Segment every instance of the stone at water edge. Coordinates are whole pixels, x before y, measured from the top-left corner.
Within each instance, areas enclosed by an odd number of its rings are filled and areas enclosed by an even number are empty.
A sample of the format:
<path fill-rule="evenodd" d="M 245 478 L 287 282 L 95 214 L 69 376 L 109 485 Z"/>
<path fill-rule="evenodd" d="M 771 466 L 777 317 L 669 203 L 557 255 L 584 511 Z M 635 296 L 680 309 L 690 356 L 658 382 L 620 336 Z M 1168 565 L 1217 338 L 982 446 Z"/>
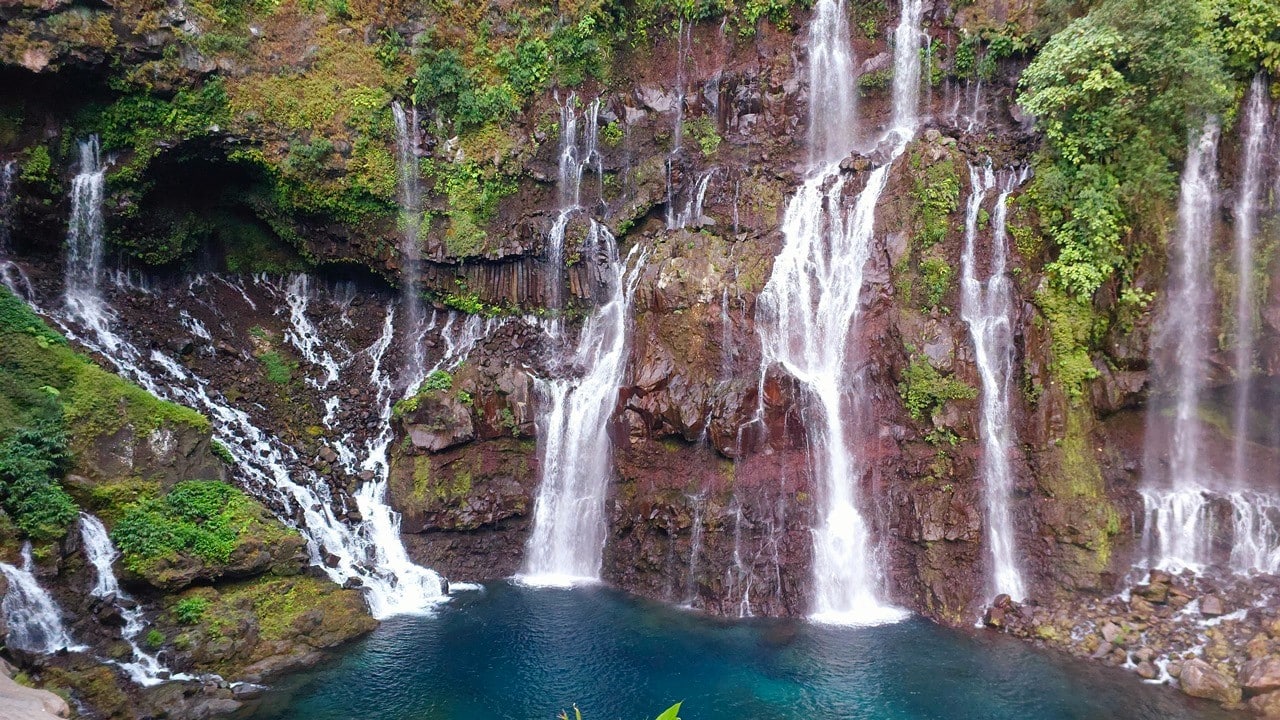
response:
<path fill-rule="evenodd" d="M 1225 606 L 1222 599 L 1215 595 L 1206 595 L 1201 599 L 1200 606 L 1200 612 L 1202 616 L 1209 617 L 1218 617 L 1226 614 Z"/>
<path fill-rule="evenodd" d="M 1264 720 L 1280 720 L 1280 692 L 1272 692 L 1267 694 L 1258 696 L 1251 699 L 1248 704 L 1250 710 L 1261 717 Z"/>
<path fill-rule="evenodd" d="M 70 709 L 65 700 L 49 691 L 31 688 L 20 685 L 4 673 L 0 673 L 0 720 L 53 720 L 57 718 L 66 718 L 70 716 Z"/>
<path fill-rule="evenodd" d="M 1212 699 L 1224 704 L 1235 704 L 1241 700 L 1241 690 L 1206 662 L 1199 659 L 1193 659 L 1183 663 L 1179 677 L 1179 683 L 1184 693 L 1194 697 Z"/>
<path fill-rule="evenodd" d="M 1137 663 L 1136 671 L 1139 676 L 1144 679 L 1151 680 L 1156 679 L 1159 675 L 1158 670 L 1151 662 L 1145 661 Z"/>
<path fill-rule="evenodd" d="M 1238 681 L 1244 691 L 1247 695 L 1260 695 L 1280 691 L 1280 657 L 1275 656 L 1247 661 L 1242 665 L 1238 674 Z"/>

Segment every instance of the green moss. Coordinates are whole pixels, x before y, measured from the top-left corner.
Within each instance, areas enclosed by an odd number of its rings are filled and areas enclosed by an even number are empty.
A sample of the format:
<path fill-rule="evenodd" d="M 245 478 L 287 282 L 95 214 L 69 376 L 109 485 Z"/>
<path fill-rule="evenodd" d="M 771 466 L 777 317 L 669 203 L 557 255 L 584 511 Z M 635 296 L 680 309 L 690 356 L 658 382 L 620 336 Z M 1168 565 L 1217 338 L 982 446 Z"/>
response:
<path fill-rule="evenodd" d="M 920 277 L 922 282 L 923 298 L 923 309 L 927 311 L 939 308 L 943 298 L 950 288 L 954 274 L 954 270 L 943 257 L 931 256 L 923 259 L 920 264 Z"/>
<path fill-rule="evenodd" d="M 1081 400 L 1087 382 L 1097 377 L 1098 373 L 1092 362 L 1089 349 L 1099 333 L 1099 319 L 1088 301 L 1078 299 L 1055 287 L 1050 286 L 1041 289 L 1034 297 L 1034 301 L 1045 317 L 1050 335 L 1050 346 L 1052 357 L 1049 367 L 1051 373 L 1071 401 L 1076 404 Z"/>
<path fill-rule="evenodd" d="M 864 73 L 858 77 L 857 83 L 861 95 L 865 96 L 874 92 L 880 91 L 888 88 L 892 81 L 893 75 L 893 68 L 887 68 L 881 70 Z"/>
<path fill-rule="evenodd" d="M 945 238 L 950 228 L 950 215 L 958 209 L 960 197 L 960 178 L 954 161 L 950 155 L 925 167 L 923 156 L 914 152 L 911 157 L 911 163 L 914 170 L 912 195 L 915 202 L 915 215 L 920 228 L 913 245 L 921 251 L 926 250 Z"/>
<path fill-rule="evenodd" d="M 201 621 L 209 607 L 210 602 L 207 598 L 200 596 L 193 596 L 184 598 L 176 603 L 173 608 L 174 616 L 181 625 L 195 625 Z"/>
<path fill-rule="evenodd" d="M 294 532 L 270 518 L 263 507 L 235 487 L 219 481 L 186 481 L 177 484 L 164 496 L 144 495 L 126 507 L 111 531 L 112 539 L 120 549 L 126 567 L 145 576 L 181 556 L 189 556 L 211 565 L 226 564 L 243 542 L 251 540 L 272 545 Z"/>

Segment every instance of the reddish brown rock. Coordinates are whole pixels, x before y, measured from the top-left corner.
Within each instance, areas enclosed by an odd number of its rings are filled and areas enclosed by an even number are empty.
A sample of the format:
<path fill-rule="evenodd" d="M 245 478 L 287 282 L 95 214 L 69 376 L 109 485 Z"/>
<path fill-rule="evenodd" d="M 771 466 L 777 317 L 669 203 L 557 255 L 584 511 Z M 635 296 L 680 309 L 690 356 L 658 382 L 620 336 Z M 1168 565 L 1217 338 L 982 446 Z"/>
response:
<path fill-rule="evenodd" d="M 1241 689 L 1207 663 L 1199 659 L 1193 659 L 1182 664 L 1179 683 L 1183 692 L 1194 697 L 1210 699 L 1226 704 L 1238 703 L 1241 698 Z"/>

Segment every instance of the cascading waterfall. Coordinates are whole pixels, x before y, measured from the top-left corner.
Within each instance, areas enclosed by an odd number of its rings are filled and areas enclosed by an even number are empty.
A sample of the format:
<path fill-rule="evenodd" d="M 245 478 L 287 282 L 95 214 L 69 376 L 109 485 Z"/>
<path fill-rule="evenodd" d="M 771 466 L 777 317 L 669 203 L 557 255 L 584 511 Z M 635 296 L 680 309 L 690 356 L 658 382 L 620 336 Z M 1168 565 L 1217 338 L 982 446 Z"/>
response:
<path fill-rule="evenodd" d="M 1009 505 L 1013 479 L 1009 456 L 1012 449 L 1012 421 L 1009 408 L 1009 391 L 1013 362 L 1011 283 L 1006 274 L 1007 250 L 1006 222 L 1008 197 L 1015 187 L 1025 181 L 1026 173 L 1009 176 L 999 192 L 991 218 L 990 267 L 985 281 L 978 278 L 977 247 L 979 217 L 984 199 L 997 185 L 996 175 L 989 164 L 982 169 L 969 166 L 971 193 L 966 209 L 965 244 L 962 256 L 961 315 L 969 330 L 981 381 L 981 413 L 980 430 L 984 447 L 980 465 L 985 488 L 988 544 L 991 552 L 993 592 L 1021 600 L 1025 595 L 1025 586 L 1018 566 L 1012 520 Z"/>
<path fill-rule="evenodd" d="M 62 621 L 61 611 L 51 597 L 39 584 L 32 572 L 34 566 L 30 542 L 23 544 L 21 554 L 24 566 L 20 568 L 1 562 L 0 567 L 8 583 L 8 589 L 0 605 L 0 611 L 4 615 L 8 631 L 5 642 L 8 646 L 33 653 L 50 654 L 65 649 L 84 649 L 71 639 Z"/>
<path fill-rule="evenodd" d="M 578 101 L 575 94 L 571 94 L 561 106 L 558 166 L 558 211 L 548 236 L 548 262 L 550 269 L 548 307 L 555 311 L 564 310 L 565 237 L 570 220 L 582 207 L 581 187 L 584 173 L 589 168 L 594 168 L 602 184 L 602 157 L 598 149 L 598 125 L 600 100 L 596 98 L 588 105 L 583 115 L 585 126 L 580 138 L 578 131 L 578 117 L 575 110 Z M 564 328 L 563 319 L 557 315 L 548 323 L 551 336 L 558 341 L 562 337 Z M 603 189 L 601 184 L 598 197 L 602 197 Z"/>
<path fill-rule="evenodd" d="M 676 194 L 674 172 L 675 166 L 679 161 L 683 146 L 684 109 L 687 79 L 687 66 L 689 62 L 692 42 L 692 24 L 681 18 L 679 22 L 676 61 L 675 87 L 676 95 L 674 104 L 676 113 L 673 131 L 673 147 L 665 162 L 666 186 L 666 222 L 669 229 L 679 228 L 679 215 L 676 209 Z"/>
<path fill-rule="evenodd" d="M 1211 287 L 1210 253 L 1217 186 L 1216 166 L 1219 126 L 1211 119 L 1191 142 L 1181 180 L 1178 214 L 1167 297 L 1152 344 L 1156 384 L 1149 410 L 1143 498 L 1146 508 L 1150 560 L 1161 568 L 1177 569 L 1188 567 L 1199 570 L 1210 562 L 1208 549 L 1209 527 L 1200 521 L 1209 517 L 1208 501 L 1216 479 L 1201 457 L 1201 440 L 1198 413 L 1202 395 L 1203 378 L 1208 370 L 1209 340 L 1206 331 L 1212 324 L 1213 302 Z"/>
<path fill-rule="evenodd" d="M 136 641 L 137 636 L 145 629 L 144 612 L 134 599 L 121 589 L 112 565 L 120 554 L 113 544 L 105 527 L 97 517 L 82 512 L 80 518 L 82 539 L 85 556 L 96 572 L 95 583 L 90 592 L 92 596 L 116 604 L 125 623 L 121 631 L 122 637 L 130 646 L 133 656 L 132 661 L 119 663 L 134 682 L 144 686 L 154 685 L 172 677 L 157 657 L 143 651 Z M 185 678 L 190 676 L 172 676 L 177 679 Z"/>
<path fill-rule="evenodd" d="M 1243 169 L 1234 210 L 1237 283 L 1235 310 L 1235 327 L 1236 343 L 1234 365 L 1235 376 L 1233 469 L 1232 478 L 1237 489 L 1246 485 L 1246 459 L 1249 431 L 1249 417 L 1255 357 L 1255 336 L 1257 328 L 1257 313 L 1254 295 L 1254 247 L 1259 201 L 1262 188 L 1270 115 L 1267 99 L 1269 89 L 1264 75 L 1258 74 L 1252 82 L 1243 119 L 1244 124 Z"/>
<path fill-rule="evenodd" d="M 105 184 L 105 167 L 101 161 L 98 137 L 94 135 L 79 143 L 79 170 L 73 179 L 71 195 L 72 212 L 69 224 L 65 265 L 65 304 L 68 314 L 79 323 L 92 328 L 104 338 L 115 337 L 107 329 L 111 320 L 111 314 L 102 297 L 100 285 L 104 247 L 103 205 Z M 108 344 L 106 349 L 114 351 L 116 346 Z"/>
<path fill-rule="evenodd" d="M 0 262 L 7 262 L 7 257 L 10 247 L 13 210 L 13 192 L 16 163 L 11 160 L 5 162 L 0 168 Z"/>
<path fill-rule="evenodd" d="M 856 78 L 846 4 L 843 0 L 820 0 L 816 5 L 810 28 L 808 77 L 810 92 L 808 139 L 810 164 L 815 167 L 840 162 L 854 146 L 856 141 Z"/>
<path fill-rule="evenodd" d="M 692 226 L 697 227 L 711 222 L 704 216 L 704 208 L 705 200 L 711 181 L 719 172 L 719 168 L 710 168 L 702 173 L 687 195 L 680 210 L 675 213 L 674 220 L 669 222 L 669 229 L 680 229 Z"/>
<path fill-rule="evenodd" d="M 398 101 L 391 103 L 396 133 L 398 188 L 400 210 L 401 262 L 400 274 L 404 329 L 402 333 L 407 352 L 407 376 L 403 383 L 407 392 L 412 392 L 425 376 L 418 374 L 425 363 L 421 339 L 424 314 L 418 284 L 421 263 L 420 232 L 422 216 L 422 199 L 417 148 L 419 127 L 416 107 L 411 107 L 408 114 Z"/>
<path fill-rule="evenodd" d="M 249 414 L 229 403 L 202 378 L 156 347 L 146 353 L 105 326 L 88 324 L 81 333 L 75 318 L 56 317 L 68 335 L 112 361 L 118 372 L 159 397 L 189 406 L 209 416 L 215 437 L 232 455 L 241 481 L 250 492 L 283 510 L 281 516 L 299 529 L 306 539 L 310 560 L 338 584 L 352 583 L 363 588 L 372 615 L 378 618 L 423 611 L 444 598 L 444 582 L 435 572 L 410 563 L 398 533 L 398 517 L 385 503 L 385 473 L 362 487 L 355 498 L 364 520 L 356 526 L 340 520 L 334 509 L 336 500 L 328 483 L 306 464 L 292 447 L 257 426 Z M 297 312 L 288 313 L 292 324 L 286 337 L 296 348 L 308 334 Z M 385 333 L 366 353 L 380 362 L 390 343 Z M 237 291 L 251 307 L 256 307 L 245 291 L 234 282 L 222 281 Z M 278 297 L 280 290 L 260 276 L 256 281 Z"/>
<path fill-rule="evenodd" d="M 33 294 L 32 285 L 20 267 L 9 259 L 11 248 L 14 208 L 14 183 L 17 167 L 15 161 L 7 161 L 0 168 L 0 282 L 17 295 L 26 298 Z"/>
<path fill-rule="evenodd" d="M 562 586 L 599 580 L 606 528 L 605 502 L 613 471 L 607 429 L 626 370 L 631 300 L 644 256 L 634 248 L 626 260 L 619 256 L 616 240 L 606 227 L 592 220 L 587 240 L 590 255 L 598 258 L 602 283 L 606 286 L 607 299 L 585 323 L 570 361 L 570 375 L 536 382 L 541 399 L 537 421 L 542 476 L 536 500 L 533 531 L 528 542 L 522 580 L 530 584 Z"/>
<path fill-rule="evenodd" d="M 810 158 L 815 168 L 788 205 L 783 219 L 784 247 L 775 260 L 772 273 L 759 299 L 763 371 L 779 366 L 803 386 L 810 404 L 807 426 L 811 455 L 810 468 L 821 500 L 814 535 L 815 606 L 812 617 L 821 621 L 860 624 L 896 621 L 905 615 L 901 610 L 882 604 L 877 593 L 881 573 L 868 524 L 859 509 L 857 485 L 863 473 L 862 460 L 854 453 L 866 408 L 859 375 L 852 372 L 850 337 L 856 333 L 864 270 L 872 248 L 876 206 L 888 180 L 888 171 L 915 133 L 918 109 L 922 0 L 905 0 L 896 31 L 892 125 L 886 137 L 895 143 L 889 161 L 868 174 L 865 186 L 848 211 L 843 194 L 847 181 L 838 164 L 853 149 L 854 127 L 853 59 L 844 3 L 839 0 L 819 0 L 810 28 Z"/>

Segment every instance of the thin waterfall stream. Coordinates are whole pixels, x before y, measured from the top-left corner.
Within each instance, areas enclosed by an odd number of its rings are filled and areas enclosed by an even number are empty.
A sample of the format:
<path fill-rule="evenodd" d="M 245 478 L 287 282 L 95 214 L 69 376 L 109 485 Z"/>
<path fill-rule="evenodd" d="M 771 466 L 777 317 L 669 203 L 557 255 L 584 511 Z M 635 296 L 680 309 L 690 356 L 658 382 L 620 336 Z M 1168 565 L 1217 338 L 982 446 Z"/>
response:
<path fill-rule="evenodd" d="M 1007 594 L 1016 601 L 1025 598 L 1026 588 L 1018 562 L 1010 504 L 1014 481 L 1010 460 L 1013 449 L 1013 420 L 1010 414 L 1010 385 L 1013 374 L 1013 345 L 1011 286 L 1006 270 L 1008 243 L 1006 228 L 1008 198 L 1011 192 L 1027 178 L 1027 171 L 1008 174 L 1000 187 L 990 219 L 989 268 L 986 279 L 979 278 L 978 261 L 979 217 L 985 197 L 997 187 L 998 177 L 988 163 L 981 169 L 970 165 L 969 172 L 971 192 L 965 214 L 965 243 L 962 256 L 961 315 L 969 329 L 981 382 L 981 410 L 980 431 L 983 447 L 980 465 L 985 490 L 987 541 L 992 561 L 991 584 L 993 594 Z"/>

